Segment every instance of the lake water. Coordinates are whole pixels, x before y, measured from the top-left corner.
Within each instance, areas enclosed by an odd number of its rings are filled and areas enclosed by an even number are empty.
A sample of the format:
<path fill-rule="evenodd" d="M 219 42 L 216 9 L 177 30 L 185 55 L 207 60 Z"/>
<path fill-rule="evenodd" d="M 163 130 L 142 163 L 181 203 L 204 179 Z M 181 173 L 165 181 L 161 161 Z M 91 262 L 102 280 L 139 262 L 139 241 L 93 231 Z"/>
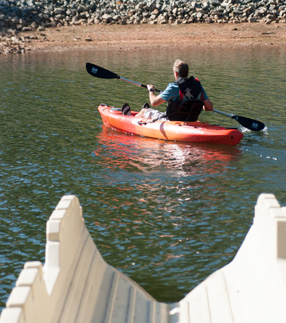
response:
<path fill-rule="evenodd" d="M 286 155 L 285 122 L 286 92 L 285 82 L 286 50 L 274 49 L 254 49 L 164 50 L 137 52 L 120 50 L 107 52 L 85 51 L 0 56 L 0 154 L 1 268 L 0 287 L 1 307 L 3 307 L 25 262 L 33 260 L 45 261 L 45 224 L 60 198 L 67 193 L 77 195 L 83 208 L 85 223 L 97 246 L 107 262 L 131 277 L 159 301 L 170 302 L 178 301 L 206 277 L 232 260 L 243 240 L 253 220 L 253 211 L 258 195 L 263 192 L 274 193 L 281 205 L 286 205 Z M 155 140 L 117 133 L 103 128 L 97 106 L 101 103 L 119 106 L 127 101 L 135 111 L 149 98 L 146 90 L 119 80 L 104 80 L 91 77 L 85 70 L 85 63 L 90 62 L 106 68 L 122 76 L 144 84 L 152 83 L 161 90 L 173 79 L 172 65 L 177 56 L 187 61 L 193 74 L 199 78 L 217 109 L 260 120 L 267 125 L 267 130 L 259 133 L 244 130 L 244 138 L 237 147 L 201 145 Z M 238 123 L 230 118 L 211 112 L 203 112 L 200 120 L 231 127 L 241 127 Z"/>

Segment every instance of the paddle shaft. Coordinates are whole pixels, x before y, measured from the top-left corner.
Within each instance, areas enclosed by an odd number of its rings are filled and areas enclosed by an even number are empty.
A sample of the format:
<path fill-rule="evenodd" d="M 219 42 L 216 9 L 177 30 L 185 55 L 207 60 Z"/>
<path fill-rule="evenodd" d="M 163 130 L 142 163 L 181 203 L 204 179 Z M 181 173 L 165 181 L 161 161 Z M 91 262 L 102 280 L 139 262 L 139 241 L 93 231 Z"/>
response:
<path fill-rule="evenodd" d="M 224 115 L 228 116 L 232 118 L 234 115 L 233 114 L 229 114 L 215 109 L 213 109 L 214 112 L 219 113 L 223 115 Z"/>
<path fill-rule="evenodd" d="M 147 85 L 142 84 L 138 82 L 130 80 L 126 78 L 119 76 L 118 75 L 118 79 L 122 80 L 129 83 L 133 84 L 137 86 L 147 88 Z M 160 90 L 156 89 L 154 89 L 154 91 L 161 92 Z"/>

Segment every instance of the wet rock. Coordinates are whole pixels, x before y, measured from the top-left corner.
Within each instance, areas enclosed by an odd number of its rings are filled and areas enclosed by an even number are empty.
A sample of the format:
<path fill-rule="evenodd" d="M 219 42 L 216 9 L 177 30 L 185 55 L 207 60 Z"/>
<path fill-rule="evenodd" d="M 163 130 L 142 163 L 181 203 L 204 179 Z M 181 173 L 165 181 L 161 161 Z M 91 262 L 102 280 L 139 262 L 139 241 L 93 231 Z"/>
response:
<path fill-rule="evenodd" d="M 58 25 L 93 24 L 162 23 L 180 23 L 206 22 L 223 20 L 225 23 L 231 20 L 244 21 L 266 21 L 285 22 L 285 2 L 280 0 L 263 0 L 259 1 L 253 0 L 226 0 L 180 1 L 147 0 L 143 1 L 133 0 L 113 0 L 109 1 L 105 0 L 99 0 L 95 2 L 90 0 L 72 0 L 68 1 L 38 0 L 23 1 L 19 0 L 2 0 L 0 3 L 0 28 L 12 28 L 16 30 L 33 30 L 40 27 L 45 28 Z"/>

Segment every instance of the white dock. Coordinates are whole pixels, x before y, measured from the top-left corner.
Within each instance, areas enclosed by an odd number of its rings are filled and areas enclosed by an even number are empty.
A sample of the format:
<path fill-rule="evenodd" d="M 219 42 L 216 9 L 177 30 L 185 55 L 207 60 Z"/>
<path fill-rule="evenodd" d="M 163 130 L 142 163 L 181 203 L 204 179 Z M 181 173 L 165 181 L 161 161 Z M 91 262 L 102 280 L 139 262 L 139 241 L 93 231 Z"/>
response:
<path fill-rule="evenodd" d="M 196 323 L 200 322 L 211 323 L 256 323 L 282 323 L 286 323 L 286 208 L 281 208 L 273 194 L 262 194 L 258 199 L 255 209 L 254 221 L 240 249 L 232 262 L 214 273 L 177 303 L 167 304 L 158 302 L 133 281 L 105 262 L 101 256 L 85 226 L 79 201 L 76 196 L 64 196 L 61 200 L 47 223 L 47 236 L 45 264 L 38 262 L 27 262 L 21 272 L 14 288 L 1 315 L 0 323 L 86 323 L 93 322 L 97 323 L 150 322 Z"/>

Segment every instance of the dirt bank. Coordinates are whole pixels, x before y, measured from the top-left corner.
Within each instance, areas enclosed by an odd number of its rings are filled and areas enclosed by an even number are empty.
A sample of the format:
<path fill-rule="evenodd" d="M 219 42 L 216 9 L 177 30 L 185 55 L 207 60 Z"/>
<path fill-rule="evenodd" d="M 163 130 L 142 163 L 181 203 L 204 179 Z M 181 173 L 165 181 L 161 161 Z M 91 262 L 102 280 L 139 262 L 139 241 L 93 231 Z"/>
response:
<path fill-rule="evenodd" d="M 206 47 L 223 47 L 227 48 L 243 46 L 248 47 L 267 47 L 271 46 L 286 47 L 286 24 L 243 23 L 244 24 L 199 24 L 177 25 L 103 25 L 81 26 L 74 26 L 55 28 L 50 28 L 40 31 L 18 33 L 14 38 L 20 42 L 23 48 L 22 52 L 33 51 L 59 51 L 75 49 L 112 50 L 116 49 L 133 50 L 137 50 L 157 48 L 167 48 L 170 46 L 191 47 L 195 46 Z M 1 40 L 0 46 L 4 47 L 5 41 Z"/>

